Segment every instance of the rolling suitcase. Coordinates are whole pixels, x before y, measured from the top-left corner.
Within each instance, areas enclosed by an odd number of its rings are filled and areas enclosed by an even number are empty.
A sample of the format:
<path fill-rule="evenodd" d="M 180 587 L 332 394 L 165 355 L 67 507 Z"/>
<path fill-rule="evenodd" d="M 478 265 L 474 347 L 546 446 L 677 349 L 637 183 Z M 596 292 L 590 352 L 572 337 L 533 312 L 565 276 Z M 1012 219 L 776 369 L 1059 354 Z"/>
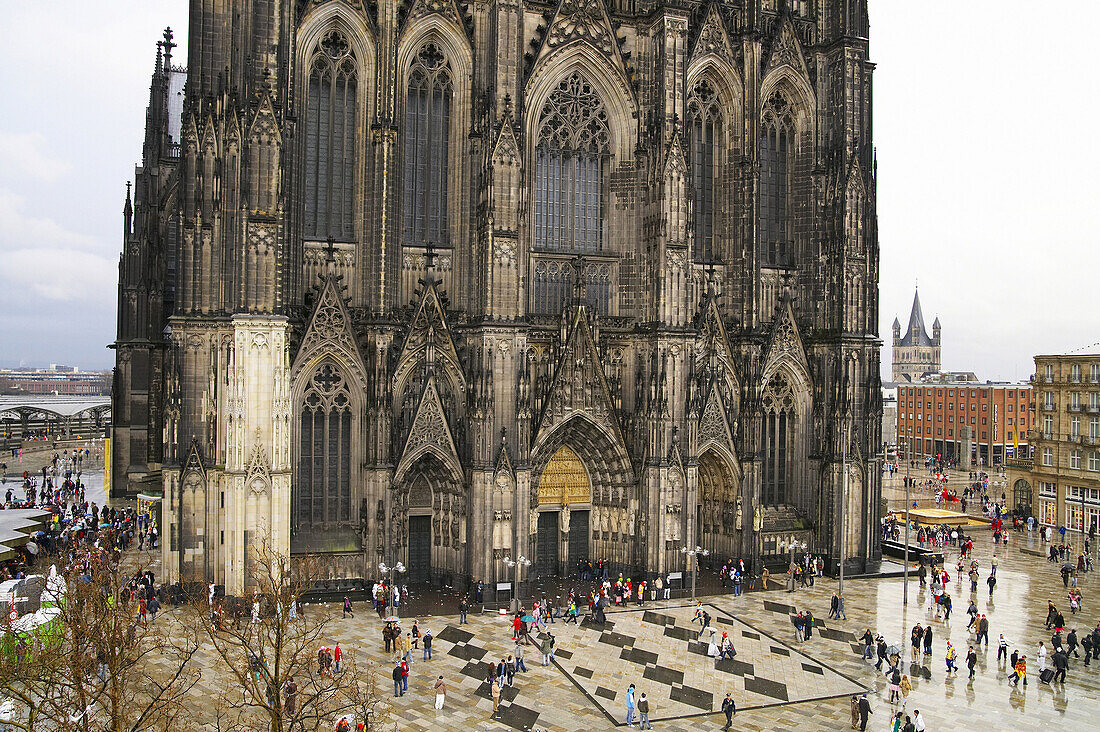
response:
<path fill-rule="evenodd" d="M 1054 669 L 1047 668 L 1043 670 L 1040 674 L 1040 681 L 1045 684 L 1050 684 L 1054 677 L 1055 673 Z"/>

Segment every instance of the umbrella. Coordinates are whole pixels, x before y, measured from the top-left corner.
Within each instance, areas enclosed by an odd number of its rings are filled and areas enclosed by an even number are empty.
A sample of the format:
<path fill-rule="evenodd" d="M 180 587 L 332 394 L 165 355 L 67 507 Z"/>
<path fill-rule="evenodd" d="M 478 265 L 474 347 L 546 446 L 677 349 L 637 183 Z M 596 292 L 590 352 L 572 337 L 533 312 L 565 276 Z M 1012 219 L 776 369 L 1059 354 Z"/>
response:
<path fill-rule="evenodd" d="M 535 622 L 535 618 L 533 616 L 529 615 L 525 615 L 521 617 L 521 621 L 523 622 L 532 623 L 530 622 Z"/>
<path fill-rule="evenodd" d="M 113 524 L 105 522 L 99 525 L 99 528 L 111 528 Z"/>
<path fill-rule="evenodd" d="M 886 650 L 887 656 L 891 656 L 896 655 L 900 656 L 903 650 L 897 645 L 889 645 Z"/>
<path fill-rule="evenodd" d="M 1069 562 L 1067 562 L 1062 565 L 1062 569 L 1070 570 L 1071 571 L 1075 569 L 1075 565 Z"/>
<path fill-rule="evenodd" d="M 28 541 L 25 546 L 28 552 L 32 555 L 37 555 L 39 551 L 39 547 L 36 543 L 32 541 Z"/>
<path fill-rule="evenodd" d="M 400 622 L 400 618 L 396 616 L 389 616 L 383 619 L 384 622 Z"/>

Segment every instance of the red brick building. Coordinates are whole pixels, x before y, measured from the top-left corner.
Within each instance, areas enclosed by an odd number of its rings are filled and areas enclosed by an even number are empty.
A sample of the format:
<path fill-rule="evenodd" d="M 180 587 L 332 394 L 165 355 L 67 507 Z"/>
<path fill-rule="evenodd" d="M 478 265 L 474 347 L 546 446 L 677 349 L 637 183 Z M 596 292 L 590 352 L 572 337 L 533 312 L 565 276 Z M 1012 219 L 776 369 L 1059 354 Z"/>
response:
<path fill-rule="evenodd" d="M 998 465 L 1004 463 L 1006 456 L 1012 457 L 1017 446 L 1022 456 L 1030 455 L 1027 438 L 1034 416 L 1032 411 L 1033 393 L 1029 384 L 988 383 L 898 385 L 897 390 L 897 444 L 902 460 L 911 451 L 916 459 L 939 455 L 949 459 L 957 459 L 961 467 Z"/>

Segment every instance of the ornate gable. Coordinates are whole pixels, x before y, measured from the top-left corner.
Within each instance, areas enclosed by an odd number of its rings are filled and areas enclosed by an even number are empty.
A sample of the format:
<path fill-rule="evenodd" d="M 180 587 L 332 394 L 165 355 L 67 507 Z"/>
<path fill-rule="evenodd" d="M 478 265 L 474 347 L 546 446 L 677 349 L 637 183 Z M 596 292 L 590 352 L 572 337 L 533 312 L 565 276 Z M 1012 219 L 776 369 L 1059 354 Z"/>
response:
<path fill-rule="evenodd" d="M 416 364 L 423 355 L 436 361 L 435 366 L 440 373 L 446 373 L 452 376 L 457 387 L 465 388 L 465 381 L 454 341 L 446 320 L 444 304 L 436 282 L 430 276 L 422 282 L 422 293 L 420 301 L 412 318 L 398 361 L 397 380 L 400 384 L 404 372 Z M 430 344 L 433 352 L 428 354 Z"/>
<path fill-rule="evenodd" d="M 781 306 L 779 314 L 775 321 L 769 340 L 766 352 L 764 373 L 768 373 L 772 365 L 782 360 L 793 361 L 808 379 L 810 372 L 808 361 L 801 339 L 790 301 L 785 301 Z"/>
<path fill-rule="evenodd" d="M 682 136 L 678 130 L 672 134 L 666 147 L 664 173 L 665 179 L 668 180 L 678 176 L 684 179 L 687 175 L 687 169 L 686 158 L 682 143 Z"/>
<path fill-rule="evenodd" d="M 350 315 L 338 288 L 339 277 L 329 274 L 323 276 L 323 283 L 314 311 L 300 345 L 291 370 L 292 380 L 309 365 L 328 355 L 334 355 L 340 358 L 351 371 L 362 379 L 366 368 L 352 329 Z"/>
<path fill-rule="evenodd" d="M 197 438 L 192 438 L 184 464 L 184 468 L 182 474 L 185 478 L 188 474 L 193 473 L 198 475 L 204 484 L 206 480 L 206 473 L 200 445 Z"/>
<path fill-rule="evenodd" d="M 472 40 L 472 27 L 471 20 L 461 10 L 455 0 L 403 0 L 402 4 L 408 8 L 399 17 L 405 26 L 420 18 L 428 15 L 437 14 L 449 21 L 466 35 L 467 40 Z"/>
<path fill-rule="evenodd" d="M 700 453 L 707 446 L 713 444 L 725 449 L 732 456 L 736 455 L 733 436 L 726 414 L 726 409 L 719 389 L 711 388 L 699 422 L 698 443 Z"/>
<path fill-rule="evenodd" d="M 512 123 L 511 115 L 507 114 L 502 121 L 493 150 L 492 159 L 493 166 L 517 166 L 520 162 L 520 153 L 519 146 Z"/>
<path fill-rule="evenodd" d="M 531 42 L 538 46 L 537 52 L 527 56 L 529 63 L 527 70 L 529 79 L 542 61 L 560 49 L 575 43 L 586 43 L 624 72 L 628 79 L 631 75 L 627 70 L 628 53 L 622 51 L 605 4 L 605 0 L 559 0 L 558 7 L 542 35 L 541 41 L 537 38 Z"/>
<path fill-rule="evenodd" d="M 580 305 L 575 311 L 572 324 L 559 359 L 538 424 L 536 444 L 553 431 L 556 426 L 566 421 L 577 412 L 582 412 L 600 427 L 620 445 L 625 445 L 620 429 L 607 381 L 600 364 L 600 356 L 587 319 L 585 305 Z"/>
<path fill-rule="evenodd" d="M 690 55 L 689 66 L 705 56 L 710 55 L 715 55 L 723 59 L 732 65 L 736 65 L 736 52 L 728 35 L 725 24 L 716 5 L 712 2 L 705 17 L 703 24 Z"/>
<path fill-rule="evenodd" d="M 258 440 L 254 446 L 248 464 L 245 477 L 245 486 L 255 493 L 264 493 L 271 484 L 271 479 L 266 452 Z"/>
<path fill-rule="evenodd" d="M 270 93 L 264 91 L 249 126 L 249 139 L 255 139 L 265 137 L 271 137 L 280 145 L 282 140 L 278 122 L 271 99 Z"/>
<path fill-rule="evenodd" d="M 408 469 L 425 453 L 431 452 L 452 469 L 456 477 L 462 477 L 462 470 L 456 448 L 436 385 L 434 374 L 430 374 L 426 383 L 394 477 L 394 483 L 399 482 Z"/>
<path fill-rule="evenodd" d="M 740 381 L 736 367 L 736 361 L 731 349 L 727 330 L 718 306 L 718 298 L 709 292 L 698 315 L 698 326 L 699 336 L 696 347 L 696 362 L 701 364 L 709 356 L 713 356 L 724 373 L 713 375 L 717 378 L 725 375 L 728 380 L 728 387 L 733 393 L 740 389 Z M 713 384 L 704 383 L 702 388 L 709 388 Z"/>
<path fill-rule="evenodd" d="M 765 76 L 773 70 L 785 65 L 790 67 L 806 79 L 810 78 L 802 47 L 789 17 L 786 17 L 779 26 L 777 33 L 771 45 L 771 52 L 766 65 L 764 75 Z"/>

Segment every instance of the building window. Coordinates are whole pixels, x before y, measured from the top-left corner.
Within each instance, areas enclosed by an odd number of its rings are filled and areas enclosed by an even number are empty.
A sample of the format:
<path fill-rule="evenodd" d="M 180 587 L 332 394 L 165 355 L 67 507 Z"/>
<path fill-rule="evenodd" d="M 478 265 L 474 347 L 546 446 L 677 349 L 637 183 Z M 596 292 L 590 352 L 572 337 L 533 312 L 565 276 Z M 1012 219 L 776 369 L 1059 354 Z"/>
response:
<path fill-rule="evenodd" d="M 1075 416 L 1071 418 L 1071 430 L 1070 435 L 1072 438 L 1076 438 L 1080 436 L 1080 417 Z"/>
<path fill-rule="evenodd" d="M 1090 383 L 1100 383 L 1100 364 L 1095 363 L 1090 365 Z"/>
<path fill-rule="evenodd" d="M 408 245 L 447 244 L 449 240 L 447 206 L 449 158 L 450 117 L 452 108 L 453 88 L 451 73 L 447 60 L 436 46 L 429 43 L 422 47 L 412 63 L 408 80 L 405 115 L 403 225 L 403 242 Z"/>
<path fill-rule="evenodd" d="M 1071 366 L 1070 381 L 1073 383 L 1079 383 L 1081 380 L 1081 368 L 1080 364 L 1072 364 Z"/>
<path fill-rule="evenodd" d="M 581 285 L 585 301 L 590 308 L 601 315 L 608 315 L 610 311 L 611 295 L 611 265 L 604 263 L 592 263 L 586 265 L 582 283 L 578 283 L 575 268 L 579 263 L 555 260 L 540 260 L 535 264 L 533 280 L 533 298 L 532 311 L 541 314 L 559 315 L 572 300 L 576 286 Z"/>
<path fill-rule="evenodd" d="M 721 167 L 723 124 L 718 97 L 714 90 L 705 79 L 695 85 L 688 99 L 688 151 L 693 189 L 696 257 L 705 262 L 715 261 L 715 226 L 718 199 L 716 194 Z"/>
<path fill-rule="evenodd" d="M 351 241 L 354 237 L 354 175 L 357 129 L 356 113 L 357 81 L 356 65 L 347 40 L 340 32 L 334 30 L 324 36 L 311 60 L 305 115 L 301 122 L 304 133 L 305 164 L 303 190 L 303 231 L 306 238 Z"/>
<path fill-rule="evenodd" d="M 1100 438 L 1100 418 L 1096 417 L 1091 417 L 1089 423 L 1089 437 L 1092 439 L 1096 439 Z"/>
<path fill-rule="evenodd" d="M 1069 461 L 1069 467 L 1072 469 L 1080 469 L 1081 465 L 1081 458 L 1079 450 L 1074 449 L 1070 452 Z"/>
<path fill-rule="evenodd" d="M 292 509 L 294 527 L 322 526 L 351 523 L 351 483 L 352 413 L 349 389 L 339 369 L 332 362 L 323 362 L 314 373 L 300 405 L 299 457 L 293 489 Z"/>
<path fill-rule="evenodd" d="M 1053 467 L 1053 452 L 1052 448 L 1042 448 L 1042 465 L 1046 467 Z"/>
<path fill-rule="evenodd" d="M 1070 399 L 1070 406 L 1073 408 L 1080 408 L 1081 398 L 1080 400 L 1081 395 L 1079 391 L 1071 392 Z"/>
<path fill-rule="evenodd" d="M 1045 381 L 1049 382 L 1053 381 L 1053 364 L 1045 364 L 1044 367 L 1044 377 Z"/>
<path fill-rule="evenodd" d="M 791 155 L 793 128 L 789 103 L 777 92 L 766 102 L 758 148 L 760 170 L 759 187 L 758 244 L 761 261 L 764 266 L 779 267 L 793 267 L 793 244 L 790 230 L 789 209 Z"/>
<path fill-rule="evenodd" d="M 795 400 L 792 387 L 783 374 L 779 372 L 769 381 L 762 398 L 764 459 L 762 498 L 764 505 L 774 506 L 788 503 L 789 469 L 791 446 L 791 429 L 795 420 Z"/>
<path fill-rule="evenodd" d="M 1100 452 L 1095 451 L 1091 451 L 1088 456 L 1088 470 L 1093 471 L 1100 471 Z"/>
<path fill-rule="evenodd" d="M 607 113 L 598 95 L 589 82 L 576 72 L 560 82 L 541 109 L 535 156 L 535 244 L 537 248 L 552 251 L 597 251 L 602 249 L 606 188 L 605 180 L 610 159 L 610 133 Z"/>
<path fill-rule="evenodd" d="M 1052 439 L 1053 435 L 1053 418 L 1049 415 L 1045 415 L 1043 419 L 1043 435 L 1044 439 Z"/>

